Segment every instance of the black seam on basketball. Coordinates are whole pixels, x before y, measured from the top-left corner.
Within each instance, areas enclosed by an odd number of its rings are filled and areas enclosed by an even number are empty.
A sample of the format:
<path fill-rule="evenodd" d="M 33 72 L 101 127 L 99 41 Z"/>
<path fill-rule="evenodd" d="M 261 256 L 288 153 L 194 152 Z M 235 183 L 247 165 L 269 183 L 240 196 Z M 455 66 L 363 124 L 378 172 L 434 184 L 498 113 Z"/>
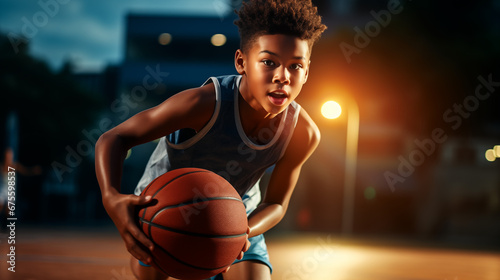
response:
<path fill-rule="evenodd" d="M 154 197 L 160 192 L 158 191 L 160 191 L 169 184 L 176 180 L 177 179 L 182 177 L 185 175 L 196 173 L 206 172 L 208 171 L 200 170 L 196 170 L 198 171 L 194 171 L 181 174 L 180 175 L 173 178 L 166 183 L 151 196 Z M 145 214 L 146 216 L 147 207 L 144 209 L 142 217 L 140 217 L 140 220 L 144 220 Z M 152 237 L 151 229 L 151 225 L 149 223 L 148 225 L 148 229 L 149 237 Z M 155 181 L 160 177 L 160 176 L 156 178 L 148 185 L 148 187 Z"/>
<path fill-rule="evenodd" d="M 209 172 L 210 171 L 200 170 L 195 170 L 197 171 L 193 171 L 181 174 L 176 177 L 175 177 L 168 182 L 156 191 L 152 196 L 153 197 L 154 197 L 165 187 L 169 184 L 178 179 L 186 175 L 192 174 L 195 173 Z"/>
<path fill-rule="evenodd" d="M 156 216 L 156 215 L 165 210 L 184 206 L 198 204 L 204 202 L 216 200 L 234 200 L 243 203 L 241 199 L 233 197 L 227 196 L 223 196 L 225 197 L 211 197 L 207 198 L 199 199 L 188 201 L 173 205 L 166 206 L 157 211 L 155 215 L 151 218 L 151 222 Z"/>
<path fill-rule="evenodd" d="M 152 186 L 155 181 L 161 177 L 159 176 L 157 177 L 151 181 L 141 193 L 146 193 L 148 189 Z"/>
<path fill-rule="evenodd" d="M 140 218 L 141 222 L 148 224 L 148 228 L 154 227 L 176 233 L 193 236 L 199 237 L 212 238 L 233 238 L 240 237 L 246 235 L 246 231 L 245 233 L 229 235 L 218 235 L 208 234 L 198 233 L 186 231 L 181 230 L 157 224 Z"/>
<path fill-rule="evenodd" d="M 195 170 L 197 171 L 193 171 L 181 174 L 179 176 L 175 177 L 169 181 L 159 189 L 152 195 L 153 198 L 165 187 L 177 179 L 183 177 L 183 176 L 195 173 L 209 172 L 211 171 L 201 170 Z M 145 207 L 143 213 L 142 218 L 144 218 L 146 214 L 147 207 Z M 149 188 L 150 185 L 160 177 L 159 175 L 158 177 L 153 180 L 146 188 Z"/>
<path fill-rule="evenodd" d="M 146 223 L 147 224 L 148 232 L 149 236 L 148 237 L 154 242 L 151 230 L 151 224 Z M 139 220 L 143 223 L 145 223 L 145 221 L 143 218 L 139 218 Z"/>
<path fill-rule="evenodd" d="M 211 268 L 199 267 L 188 263 L 179 259 L 167 251 L 167 250 L 155 243 L 155 246 L 173 259 L 178 262 L 192 268 L 203 270 L 216 270 L 224 268 L 231 264 L 232 264 L 232 262 L 220 267 L 215 268 Z M 162 270 L 163 272 L 163 269 Z"/>
<path fill-rule="evenodd" d="M 147 192 L 147 191 L 150 187 L 160 176 L 159 176 L 156 178 L 147 185 L 145 189 L 140 193 L 142 194 Z M 146 212 L 146 208 L 147 207 L 143 208 L 143 212 L 142 216 L 144 219 Z M 142 228 L 142 223 L 141 225 L 141 230 Z"/>
<path fill-rule="evenodd" d="M 240 199 L 233 197 L 213 197 L 209 198 L 201 199 L 195 202 L 194 201 L 188 202 L 184 202 L 179 204 L 168 206 L 165 207 L 159 210 L 152 216 L 150 221 L 147 221 L 148 227 L 149 236 L 152 236 L 151 231 L 151 224 L 152 226 L 154 220 L 159 214 L 165 210 L 184 206 L 189 205 L 194 205 L 203 202 L 215 200 L 234 200 L 243 203 Z M 144 220 L 144 214 L 140 219 L 141 221 L 146 222 L 145 218 Z"/>
<path fill-rule="evenodd" d="M 157 268 L 161 270 L 161 272 L 162 272 L 169 277 L 174 277 L 169 274 L 159 265 L 158 264 L 154 258 L 152 260 L 155 265 L 155 268 Z M 155 243 L 154 243 L 155 245 L 157 244 Z"/>

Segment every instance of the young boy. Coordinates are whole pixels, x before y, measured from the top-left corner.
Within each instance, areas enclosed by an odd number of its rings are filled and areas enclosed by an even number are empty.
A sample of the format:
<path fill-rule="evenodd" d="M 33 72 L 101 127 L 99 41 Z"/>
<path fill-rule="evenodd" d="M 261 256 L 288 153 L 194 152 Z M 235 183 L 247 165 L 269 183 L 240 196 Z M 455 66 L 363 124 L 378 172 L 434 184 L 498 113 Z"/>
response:
<path fill-rule="evenodd" d="M 168 277 L 150 266 L 152 260 L 149 251 L 155 246 L 139 229 L 135 223 L 133 215 L 135 207 L 150 203 L 152 198 L 119 193 L 123 161 L 128 150 L 134 146 L 162 137 L 149 162 L 136 190 L 136 195 L 140 193 L 150 181 L 167 171 L 183 167 L 196 167 L 210 170 L 226 178 L 241 195 L 247 209 L 249 229 L 247 245 L 229 271 L 211 278 L 224 280 L 271 279 L 271 269 L 263 234 L 283 218 L 302 166 L 318 145 L 320 137 L 318 128 L 305 111 L 294 101 L 308 77 L 312 46 L 326 28 L 310 0 L 257 0 L 244 2 L 238 14 L 239 18 L 235 23 L 240 30 L 241 44 L 235 55 L 235 68 L 240 75 L 211 78 L 201 87 L 182 91 L 155 107 L 140 113 L 102 135 L 96 145 L 96 171 L 102 194 L 103 204 L 119 231 L 132 257 L 131 264 L 132 270 L 138 279 L 167 279 Z M 263 201 L 257 184 L 267 168 L 274 167 Z"/>

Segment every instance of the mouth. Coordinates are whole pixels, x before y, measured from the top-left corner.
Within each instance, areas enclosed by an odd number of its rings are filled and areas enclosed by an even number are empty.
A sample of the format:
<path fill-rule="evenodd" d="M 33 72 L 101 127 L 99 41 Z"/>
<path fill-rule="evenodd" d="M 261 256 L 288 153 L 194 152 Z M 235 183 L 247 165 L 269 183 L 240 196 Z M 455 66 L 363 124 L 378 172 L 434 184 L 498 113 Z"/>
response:
<path fill-rule="evenodd" d="M 268 94 L 268 98 L 271 102 L 273 104 L 277 106 L 281 106 L 281 105 L 285 104 L 289 97 L 288 93 L 284 90 L 276 90 L 269 93 Z"/>

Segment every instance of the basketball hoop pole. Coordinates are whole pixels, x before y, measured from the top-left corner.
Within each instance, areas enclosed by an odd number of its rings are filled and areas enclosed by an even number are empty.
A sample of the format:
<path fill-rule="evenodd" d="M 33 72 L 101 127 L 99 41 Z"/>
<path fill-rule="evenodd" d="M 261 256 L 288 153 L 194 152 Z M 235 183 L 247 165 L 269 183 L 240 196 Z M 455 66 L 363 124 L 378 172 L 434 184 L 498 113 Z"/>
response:
<path fill-rule="evenodd" d="M 357 154 L 359 130 L 359 109 L 357 103 L 352 97 L 346 96 L 342 103 L 347 109 L 347 120 L 346 143 L 344 183 L 343 208 L 342 213 L 342 220 L 341 231 L 343 235 L 351 235 L 353 230 L 353 220 L 355 193 L 356 171 Z M 327 101 L 322 108 L 322 113 L 325 118 L 330 119 L 336 118 L 341 115 L 342 110 L 338 103 L 334 101 Z M 337 104 L 340 108 L 335 112 L 339 112 L 333 115 L 332 106 L 326 106 L 329 104 Z"/>
<path fill-rule="evenodd" d="M 357 103 L 352 97 L 346 100 L 347 105 L 347 122 L 346 145 L 345 170 L 344 183 L 343 213 L 342 216 L 342 235 L 351 235 L 353 230 L 353 223 L 354 205 L 355 193 L 356 173 L 357 155 L 359 132 L 359 109 Z"/>

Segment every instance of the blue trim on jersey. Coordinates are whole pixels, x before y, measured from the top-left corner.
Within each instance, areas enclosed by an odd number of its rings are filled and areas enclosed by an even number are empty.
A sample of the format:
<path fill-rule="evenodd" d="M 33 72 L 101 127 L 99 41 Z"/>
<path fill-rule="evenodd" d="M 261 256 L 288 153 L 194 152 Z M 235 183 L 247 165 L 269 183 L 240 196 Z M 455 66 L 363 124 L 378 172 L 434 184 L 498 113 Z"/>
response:
<path fill-rule="evenodd" d="M 237 75 L 212 77 L 205 83 L 213 83 L 215 88 L 215 95 L 216 103 L 212 117 L 209 122 L 200 132 L 196 133 L 188 129 L 183 129 L 160 139 L 157 147 L 151 156 L 143 175 L 135 191 L 136 196 L 154 179 L 170 170 L 187 167 L 195 167 L 209 170 L 220 175 L 230 182 L 242 197 L 256 185 L 264 173 L 266 169 L 274 165 L 283 155 L 293 134 L 294 128 L 297 122 L 300 107 L 296 102 L 292 102 L 283 112 L 271 121 L 270 126 L 263 128 L 255 138 L 246 135 L 242 127 L 239 112 L 238 102 L 240 98 L 239 87 L 241 76 Z"/>

